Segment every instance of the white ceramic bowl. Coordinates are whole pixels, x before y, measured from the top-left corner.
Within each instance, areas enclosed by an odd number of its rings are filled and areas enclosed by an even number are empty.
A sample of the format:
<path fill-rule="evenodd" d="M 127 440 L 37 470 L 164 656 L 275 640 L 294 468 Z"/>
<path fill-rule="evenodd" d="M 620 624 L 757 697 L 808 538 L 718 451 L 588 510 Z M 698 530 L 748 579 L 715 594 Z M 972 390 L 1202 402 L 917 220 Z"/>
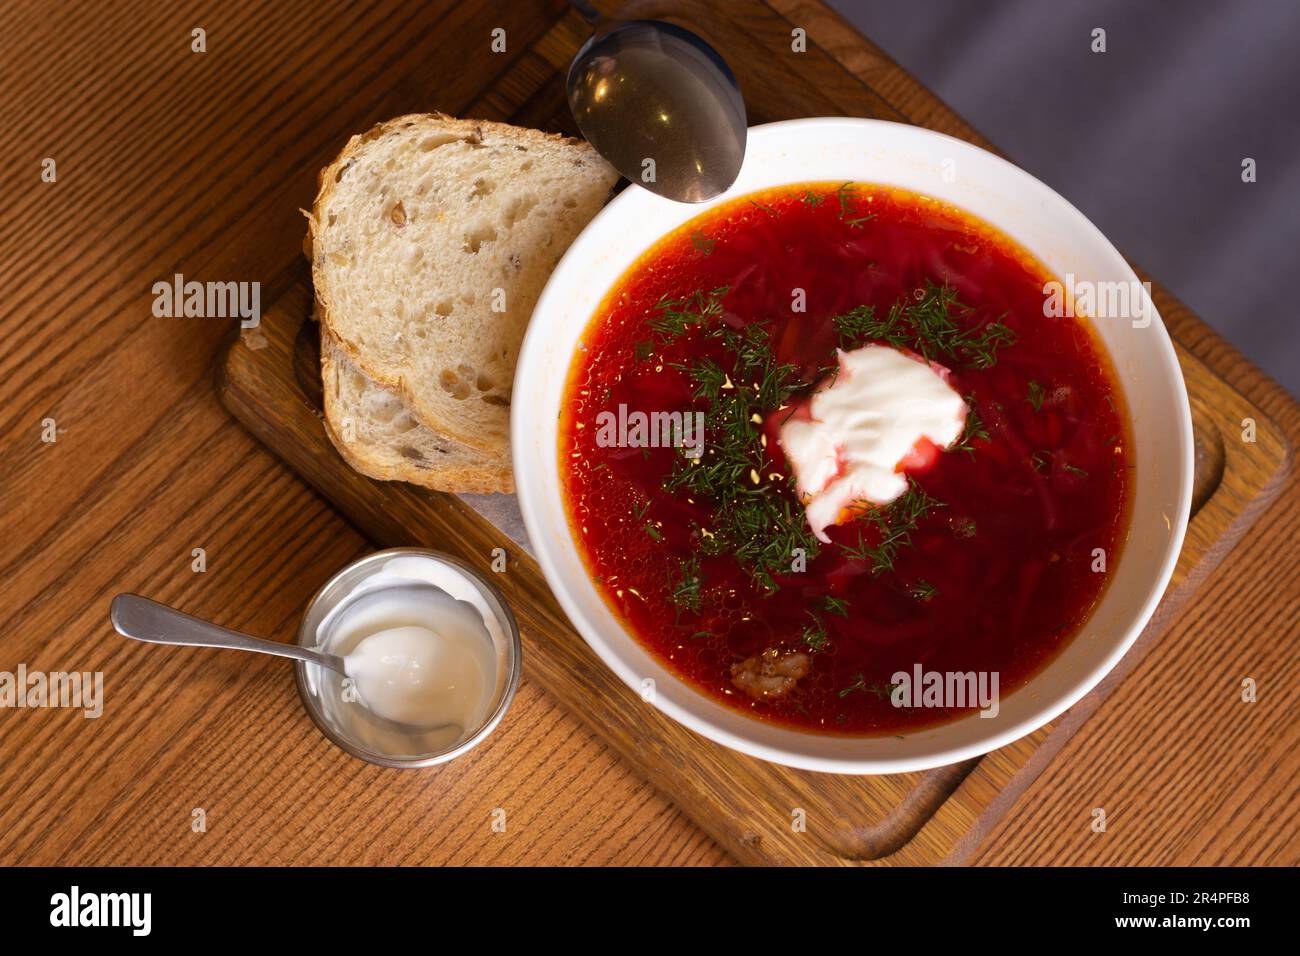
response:
<path fill-rule="evenodd" d="M 606 605 L 588 575 L 570 533 L 559 481 L 557 418 L 571 358 L 599 303 L 631 263 L 665 233 L 720 202 L 766 187 L 806 181 L 854 181 L 890 184 L 948 201 L 1001 229 L 1039 258 L 1058 278 L 1072 272 L 1076 281 L 1137 282 L 1132 270 L 1100 231 L 1060 195 L 1016 166 L 961 141 L 916 127 L 864 119 L 828 118 L 789 121 L 752 128 L 740 178 L 726 194 L 702 205 L 677 204 L 635 187 L 626 189 L 589 224 L 557 266 L 533 313 L 514 383 L 512 431 L 514 472 L 525 525 L 546 578 L 574 625 L 603 661 L 635 690 L 648 678 L 655 680 L 654 706 L 707 738 L 756 757 L 810 770 L 857 774 L 910 772 L 963 760 L 1007 744 L 1057 717 L 1096 685 L 1132 645 L 1151 616 L 1171 576 L 1188 520 L 1192 486 L 1193 444 L 1189 404 L 1175 352 L 1158 314 L 1145 329 L 1116 318 L 1093 322 L 1111 357 L 1129 405 L 1134 435 L 1136 478 L 1130 532 L 1108 588 L 1082 632 L 1027 684 L 1002 699 L 998 718 L 970 717 L 896 737 L 836 737 L 775 726 L 727 708 L 690 687 L 644 650 Z"/>

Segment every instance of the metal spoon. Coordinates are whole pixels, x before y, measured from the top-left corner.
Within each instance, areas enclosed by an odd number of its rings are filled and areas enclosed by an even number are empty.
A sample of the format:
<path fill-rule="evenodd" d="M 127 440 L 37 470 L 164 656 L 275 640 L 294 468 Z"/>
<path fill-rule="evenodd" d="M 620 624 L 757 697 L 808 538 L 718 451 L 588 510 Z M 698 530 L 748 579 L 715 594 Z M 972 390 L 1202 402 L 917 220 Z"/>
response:
<path fill-rule="evenodd" d="M 170 607 L 134 594 L 120 594 L 111 602 L 110 617 L 114 627 L 122 636 L 149 643 L 236 649 L 296 659 L 328 668 L 346 676 L 344 658 L 315 649 L 257 638 L 198 619 Z"/>
<path fill-rule="evenodd" d="M 294 659 L 321 666 L 347 677 L 344 657 L 295 644 L 288 644 L 258 638 L 193 617 L 170 607 L 134 594 L 118 594 L 111 603 L 110 618 L 115 629 L 125 637 L 149 643 L 208 647 L 249 651 Z M 460 725 L 452 723 L 425 727 L 389 721 L 414 731 L 431 732 Z"/>
<path fill-rule="evenodd" d="M 711 199 L 730 187 L 739 173 L 746 147 L 746 110 L 735 77 L 719 54 L 698 35 L 672 24 L 656 20 L 608 21 L 586 0 L 571 0 L 571 4 L 596 30 L 574 57 L 566 81 L 570 109 L 584 137 L 624 176 L 654 193 L 676 201 L 695 203 Z"/>

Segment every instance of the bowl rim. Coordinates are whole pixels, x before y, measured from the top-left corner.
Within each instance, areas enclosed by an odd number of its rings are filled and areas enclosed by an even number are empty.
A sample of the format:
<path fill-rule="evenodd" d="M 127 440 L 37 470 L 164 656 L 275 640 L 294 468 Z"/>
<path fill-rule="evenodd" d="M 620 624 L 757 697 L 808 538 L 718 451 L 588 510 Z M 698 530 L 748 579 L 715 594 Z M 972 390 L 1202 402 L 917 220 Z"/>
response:
<path fill-rule="evenodd" d="M 1178 412 L 1178 440 L 1184 452 L 1177 468 L 1178 492 L 1172 531 L 1160 567 L 1135 613 L 1128 615 L 1128 630 L 1105 658 L 1015 723 L 968 743 L 917 755 L 858 757 L 811 755 L 745 738 L 703 719 L 663 693 L 656 693 L 649 703 L 681 725 L 721 745 L 753 757 L 803 770 L 858 775 L 916 772 L 967 760 L 997 750 L 1051 723 L 1091 692 L 1130 650 L 1149 623 L 1168 586 L 1180 554 L 1190 516 L 1194 463 L 1194 440 L 1189 399 L 1175 348 L 1157 308 L 1149 301 L 1156 338 L 1151 354 L 1161 356 Z M 955 137 L 911 124 L 857 117 L 810 117 L 750 126 L 748 133 L 751 151 L 770 136 L 796 136 L 805 128 L 899 129 L 960 151 L 974 150 L 1013 176 L 1026 179 L 1060 205 L 1061 214 L 1074 220 L 1071 227 L 1089 238 L 1098 251 L 1114 259 L 1125 280 L 1140 281 L 1128 262 L 1092 221 L 1049 185 L 999 155 Z M 627 687 L 637 690 L 641 680 L 610 647 L 599 626 L 589 620 L 568 587 L 553 549 L 577 553 L 579 565 L 585 566 L 567 525 L 559 535 L 538 519 L 543 491 L 539 482 L 517 481 L 517 496 L 525 528 L 546 581 L 582 639 Z M 514 395 L 531 394 L 532 354 L 540 354 L 546 333 L 535 319 L 565 295 L 563 280 L 605 222 L 619 216 L 641 191 L 630 186 L 608 203 L 581 232 L 561 258 L 538 299 L 519 352 Z M 525 450 L 529 431 L 517 403 L 511 414 L 512 465 L 517 475 L 529 474 L 534 467 Z M 684 222 L 714 206 L 754 191 L 746 187 L 699 206 Z M 619 276 L 663 236 L 661 232 L 622 266 Z M 665 667 L 674 682 L 694 695 L 702 693 Z M 1018 242 L 1010 230 L 978 214 L 970 213 Z M 558 448 L 547 465 L 559 472 Z M 642 646 L 620 621 L 624 638 Z M 1103 343 L 1107 356 L 1115 362 L 1113 350 Z M 741 715 L 761 726 L 762 719 Z"/>

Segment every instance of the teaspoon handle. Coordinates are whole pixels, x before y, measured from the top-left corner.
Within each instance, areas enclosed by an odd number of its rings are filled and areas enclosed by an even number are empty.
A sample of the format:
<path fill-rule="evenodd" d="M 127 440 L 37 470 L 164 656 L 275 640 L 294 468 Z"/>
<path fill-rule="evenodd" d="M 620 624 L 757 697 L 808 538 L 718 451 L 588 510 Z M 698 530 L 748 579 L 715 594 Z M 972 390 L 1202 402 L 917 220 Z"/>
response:
<path fill-rule="evenodd" d="M 343 661 L 341 657 L 293 644 L 288 644 L 257 638 L 201 620 L 159 603 L 134 594 L 119 594 L 112 602 L 110 615 L 113 626 L 122 635 L 143 642 L 233 649 L 257 652 L 309 662 L 344 673 Z"/>
<path fill-rule="evenodd" d="M 571 6 L 590 26 L 595 26 L 603 19 L 602 15 L 589 0 L 569 0 Z"/>

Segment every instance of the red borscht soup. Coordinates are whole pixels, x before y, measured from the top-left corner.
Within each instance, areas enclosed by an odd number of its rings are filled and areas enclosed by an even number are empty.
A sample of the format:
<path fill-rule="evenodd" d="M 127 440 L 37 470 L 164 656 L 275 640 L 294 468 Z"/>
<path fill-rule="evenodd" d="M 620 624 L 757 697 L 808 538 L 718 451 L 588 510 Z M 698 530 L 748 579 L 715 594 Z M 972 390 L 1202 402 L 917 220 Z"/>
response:
<path fill-rule="evenodd" d="M 1045 284 L 1054 277 L 1006 236 L 950 205 L 900 190 L 862 183 L 818 183 L 778 187 L 719 205 L 663 238 L 622 276 L 592 319 L 570 368 L 560 427 L 560 468 L 571 529 L 597 588 L 642 646 L 698 691 L 759 718 L 806 730 L 847 735 L 895 734 L 968 714 L 973 706 L 900 697 L 896 673 L 993 673 L 1004 696 L 1029 679 L 1077 634 L 1104 590 L 1126 531 L 1131 449 L 1124 402 L 1107 358 L 1083 318 L 1045 318 Z"/>

